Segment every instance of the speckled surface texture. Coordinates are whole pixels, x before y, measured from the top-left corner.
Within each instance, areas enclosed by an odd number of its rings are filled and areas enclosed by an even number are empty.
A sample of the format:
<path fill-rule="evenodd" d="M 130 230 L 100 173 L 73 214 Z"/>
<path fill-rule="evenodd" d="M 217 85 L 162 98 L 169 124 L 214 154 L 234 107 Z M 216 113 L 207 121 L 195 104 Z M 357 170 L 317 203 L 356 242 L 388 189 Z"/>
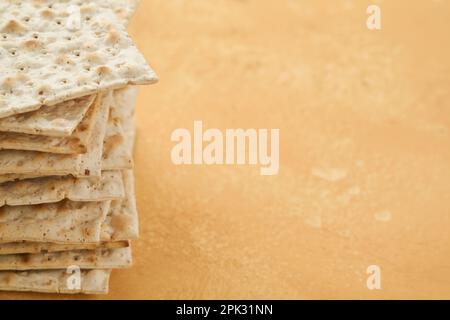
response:
<path fill-rule="evenodd" d="M 141 239 L 133 243 L 134 268 L 112 273 L 109 295 L 96 298 L 190 299 L 195 298 L 450 298 L 450 133 L 450 44 L 447 39 L 450 28 L 450 5 L 448 1 L 408 0 L 382 1 L 382 30 L 370 32 L 365 26 L 367 6 L 373 1 L 278 0 L 218 1 L 144 0 L 128 28 L 137 45 L 151 61 L 161 80 L 158 85 L 141 89 L 137 108 L 136 186 L 141 226 Z M 171 133 L 176 128 L 192 128 L 193 120 L 202 120 L 206 128 L 280 128 L 280 172 L 276 177 L 259 176 L 259 167 L 209 166 L 176 166 L 170 161 Z M 379 264 L 382 274 L 382 289 L 370 291 L 366 288 L 367 266 Z M 58 296 L 1 293 L 0 298 L 54 298 Z"/>
<path fill-rule="evenodd" d="M 0 57 L 2 64 L 0 71 L 0 117 L 36 110 L 43 105 L 52 105 L 63 101 L 77 98 L 101 90 L 114 89 L 129 84 L 149 84 L 156 81 L 157 77 L 137 50 L 125 31 L 123 26 L 112 11 L 101 7 L 94 2 L 81 2 L 75 0 L 53 1 L 41 0 L 37 2 L 31 1 L 17 1 L 5 0 L 0 3 Z M 74 5 L 78 5 L 78 19 L 75 23 L 77 14 L 72 12 Z"/>

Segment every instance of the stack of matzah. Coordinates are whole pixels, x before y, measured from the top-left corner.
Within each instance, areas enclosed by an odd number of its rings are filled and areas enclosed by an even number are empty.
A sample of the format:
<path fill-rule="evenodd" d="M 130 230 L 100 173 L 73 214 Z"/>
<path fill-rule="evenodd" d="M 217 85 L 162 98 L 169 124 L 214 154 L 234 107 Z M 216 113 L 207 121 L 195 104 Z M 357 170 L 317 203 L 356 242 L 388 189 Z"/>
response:
<path fill-rule="evenodd" d="M 132 166 L 132 151 L 134 136 L 133 119 L 137 90 L 133 85 L 150 84 L 158 79 L 132 42 L 124 28 L 136 7 L 137 1 L 102 0 L 88 1 L 66 0 L 1 0 L 0 5 L 0 290 L 72 293 L 108 293 L 110 269 L 130 267 L 132 260 L 130 242 L 138 237 L 138 220 L 135 202 Z"/>

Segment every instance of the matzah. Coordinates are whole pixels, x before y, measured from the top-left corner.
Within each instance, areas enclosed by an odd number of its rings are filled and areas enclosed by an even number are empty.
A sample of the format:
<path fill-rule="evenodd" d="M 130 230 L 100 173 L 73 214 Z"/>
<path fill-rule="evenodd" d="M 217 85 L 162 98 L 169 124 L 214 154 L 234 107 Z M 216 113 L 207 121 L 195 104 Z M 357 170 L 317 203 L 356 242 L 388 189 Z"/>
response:
<path fill-rule="evenodd" d="M 6 243 L 0 244 L 0 255 L 18 254 L 29 253 L 38 253 L 59 252 L 63 251 L 84 250 L 92 250 L 100 248 L 110 249 L 119 248 L 124 248 L 129 246 L 129 241 L 115 241 L 113 242 L 103 242 L 91 244 L 61 244 L 46 242 L 45 243 L 39 242 L 18 242 Z"/>
<path fill-rule="evenodd" d="M 86 153 L 88 150 L 88 146 L 91 142 L 94 126 L 104 115 L 100 114 L 105 111 L 101 109 L 101 99 L 97 98 L 94 104 L 89 110 L 84 118 L 77 127 L 70 137 L 53 137 L 20 133 L 6 132 L 0 132 L 0 149 L 24 150 L 31 151 L 36 151 L 52 153 L 71 154 L 77 154 Z"/>
<path fill-rule="evenodd" d="M 54 137 L 70 137 L 76 128 L 83 119 L 95 99 L 96 95 L 91 95 L 76 99 L 65 101 L 53 106 L 43 106 L 38 110 L 20 114 L 0 119 L 0 132 L 10 132 L 21 133 Z"/>
<path fill-rule="evenodd" d="M 69 267 L 75 265 L 81 269 L 101 269 L 124 268 L 130 267 L 132 263 L 131 247 L 125 247 L 127 248 L 107 249 L 82 250 L 54 252 L 50 253 L 22 254 L 0 255 L 0 270 L 35 270 L 64 269 Z"/>
<path fill-rule="evenodd" d="M 56 105 L 50 106 L 43 106 L 38 110 L 24 113 L 0 119 L 0 132 L 11 132 L 31 134 L 58 137 L 69 137 L 84 117 L 89 107 L 94 99 L 93 95 L 71 100 L 67 100 Z M 124 25 L 126 26 L 137 8 L 139 0 L 99 0 L 97 4 L 107 7 L 111 7 Z"/>
<path fill-rule="evenodd" d="M 95 124 L 91 140 L 86 154 L 76 155 L 66 155 L 16 150 L 0 150 L 0 174 L 20 174 L 39 175 L 43 176 L 50 175 L 67 175 L 71 174 L 75 176 L 95 176 L 99 177 L 101 174 L 101 158 L 108 117 L 108 111 L 112 101 L 111 93 L 107 93 L 102 99 L 100 107 L 100 112 L 101 116 Z"/>
<path fill-rule="evenodd" d="M 80 275 L 80 287 L 72 285 L 69 277 L 73 275 L 66 270 L 45 270 L 23 271 L 0 271 L 0 291 L 7 291 L 31 292 L 48 293 L 75 294 L 81 293 L 84 294 L 107 294 L 109 289 L 110 270 L 97 270 L 81 270 Z"/>
<path fill-rule="evenodd" d="M 156 75 L 149 66 L 111 10 L 106 10 L 93 3 L 86 3 L 79 5 L 80 1 L 70 0 L 56 2 L 48 0 L 35 1 L 19 1 L 5 0 L 0 3 L 0 31 L 3 35 L 0 39 L 0 59 L 5 62 L 0 70 L 0 118 L 39 109 L 43 105 L 50 105 L 94 93 L 103 90 L 119 88 L 129 84 L 149 84 L 157 81 Z M 80 25 L 72 26 L 69 12 L 73 12 L 73 8 L 80 8 Z"/>
<path fill-rule="evenodd" d="M 13 207 L 7 206 L 0 208 L 0 243 L 5 243 L 21 241 L 42 242 L 50 242 L 64 244 L 75 244 L 96 243 L 111 241 L 119 241 L 136 239 L 139 235 L 138 224 L 138 218 L 135 201 L 133 176 L 131 172 L 125 172 L 124 177 L 126 196 L 124 201 L 82 202 L 65 201 L 57 203 Z"/>
<path fill-rule="evenodd" d="M 95 201 L 118 200 L 123 199 L 125 195 L 123 180 L 122 175 L 120 171 L 104 171 L 99 179 L 88 178 L 84 179 L 77 179 L 71 176 L 38 178 L 6 183 L 0 185 L 0 206 L 7 205 L 12 206 L 31 205 L 58 202 L 62 200 L 67 199 L 74 201 Z"/>
<path fill-rule="evenodd" d="M 0 242 L 29 241 L 49 242 L 64 243 L 96 243 L 100 241 L 100 228 L 109 210 L 110 201 L 100 202 L 79 202 L 64 201 L 54 204 L 47 204 L 31 206 L 19 206 L 13 207 L 5 206 L 0 209 Z"/>

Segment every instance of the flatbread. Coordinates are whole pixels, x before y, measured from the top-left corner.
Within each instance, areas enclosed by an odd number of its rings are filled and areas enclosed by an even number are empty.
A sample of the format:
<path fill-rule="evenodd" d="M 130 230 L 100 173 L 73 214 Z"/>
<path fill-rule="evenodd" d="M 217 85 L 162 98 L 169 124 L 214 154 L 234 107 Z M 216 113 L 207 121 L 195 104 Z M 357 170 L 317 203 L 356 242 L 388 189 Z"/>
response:
<path fill-rule="evenodd" d="M 102 241 L 116 241 L 137 239 L 139 236 L 139 226 L 138 215 L 136 205 L 136 199 L 134 185 L 134 179 L 132 170 L 123 171 L 123 177 L 126 193 L 125 199 L 121 200 L 116 200 L 111 202 L 110 209 L 101 227 L 101 234 L 100 236 Z"/>
<path fill-rule="evenodd" d="M 74 202 L 66 200 L 58 203 L 29 206 L 17 206 L 13 207 L 5 206 L 0 208 L 0 242 L 6 243 L 10 242 L 21 241 L 51 242 L 68 244 L 71 243 L 77 244 L 82 243 L 96 243 L 100 242 L 100 231 L 101 225 L 105 219 L 110 207 L 110 201 L 96 202 Z"/>
<path fill-rule="evenodd" d="M 102 171 L 128 170 L 133 168 L 132 150 L 134 139 L 134 130 L 126 136 L 120 126 L 121 125 L 111 126 L 108 125 L 107 134 L 109 139 L 111 138 L 117 143 L 113 144 L 110 139 L 110 148 L 106 149 L 105 157 L 101 161 L 101 167 Z M 0 185 L 9 182 L 16 182 L 26 180 L 39 178 L 58 177 L 57 172 L 55 172 L 51 175 L 33 174 L 8 174 L 0 175 Z M 76 178 L 90 178 L 87 176 L 80 176 Z M 59 177 L 66 176 L 60 173 Z"/>
<path fill-rule="evenodd" d="M 113 105 L 112 112 L 114 117 L 120 119 L 122 126 L 124 131 L 128 132 L 133 130 L 134 126 L 134 118 L 135 112 L 139 91 L 138 87 L 134 86 L 129 86 L 123 89 L 115 90 L 113 93 Z"/>
<path fill-rule="evenodd" d="M 52 137 L 70 137 L 85 116 L 95 99 L 96 95 L 91 95 L 72 100 L 65 101 L 54 106 L 43 106 L 38 110 L 20 114 L 0 119 L 0 132 L 11 132 L 45 136 Z"/>
<path fill-rule="evenodd" d="M 125 170 L 133 168 L 133 160 L 132 158 L 135 135 L 134 115 L 138 91 L 137 87 L 131 86 L 124 89 L 114 92 L 114 101 L 112 104 L 111 115 L 108 121 L 107 128 L 103 144 L 101 170 Z M 54 171 L 43 174 L 1 174 L 0 168 L 0 184 L 11 181 L 15 181 L 53 175 L 64 175 L 64 173 Z M 0 152 L 0 164 L 1 162 L 1 150 Z"/>
<path fill-rule="evenodd" d="M 115 130 L 110 130 L 106 135 L 104 144 L 102 166 L 103 170 L 124 170 L 133 168 L 133 148 L 135 137 L 134 115 L 138 93 L 138 88 L 134 86 L 129 86 L 123 89 L 114 91 L 113 96 L 113 106 L 110 119 L 115 125 Z"/>
<path fill-rule="evenodd" d="M 43 106 L 38 110 L 25 113 L 0 119 L 0 132 L 11 132 L 22 133 L 55 137 L 70 137 L 75 129 L 79 124 L 86 114 L 96 95 L 91 95 L 75 99 L 62 102 L 56 105 L 50 106 Z M 135 0 L 98 0 L 99 4 L 106 7 L 110 6 L 124 25 L 127 25 L 137 8 L 139 1 Z"/>
<path fill-rule="evenodd" d="M 90 143 L 86 154 L 76 155 L 66 155 L 46 153 L 30 151 L 8 150 L 0 150 L 0 174 L 27 174 L 35 176 L 66 175 L 71 174 L 75 176 L 93 176 L 100 177 L 101 173 L 101 161 L 103 145 L 109 112 L 109 108 L 112 100 L 112 94 L 110 92 L 101 96 L 100 112 L 101 116 L 95 124 L 92 135 L 93 138 Z"/>
<path fill-rule="evenodd" d="M 119 88 L 129 84 L 150 84 L 158 81 L 157 77 L 133 43 L 125 28 L 111 10 L 107 10 L 92 2 L 81 3 L 77 0 L 66 0 L 56 2 L 52 0 L 28 1 L 5 0 L 0 2 L 0 32 L 2 36 L 0 40 L 0 57 L 2 64 L 0 71 L 0 118 L 39 109 L 42 105 L 52 105 L 101 91 Z M 81 22 L 78 26 L 73 22 L 75 16 L 73 8 L 80 8 Z"/>
<path fill-rule="evenodd" d="M 109 281 L 111 270 L 97 270 L 81 270 L 80 274 L 81 278 L 80 288 L 69 286 L 71 274 L 64 270 L 48 270 L 26 271 L 0 271 L 0 291 L 9 291 L 30 292 L 49 293 L 72 294 L 107 294 L 109 290 Z"/>
<path fill-rule="evenodd" d="M 48 175 L 44 176 L 37 174 L 38 175 L 28 174 L 3 174 L 5 175 L 0 175 L 0 184 L 6 183 L 8 182 L 19 181 L 29 179 L 39 178 L 50 177 L 52 177 Z"/>
<path fill-rule="evenodd" d="M 129 241 L 116 241 L 114 242 L 101 242 L 97 244 L 61 244 L 51 243 L 29 242 L 17 242 L 0 244 L 0 255 L 18 254 L 31 253 L 38 253 L 59 252 L 63 251 L 84 250 L 94 250 L 98 248 L 110 249 L 117 248 L 124 248 L 129 246 Z"/>
<path fill-rule="evenodd" d="M 25 254 L 0 255 L 0 270 L 40 270 L 65 269 L 71 266 L 76 266 L 82 269 L 105 269 L 126 268 L 131 266 L 132 262 L 131 246 L 126 248 L 110 249 L 80 250 L 47 253 Z"/>
<path fill-rule="evenodd" d="M 119 200 L 123 199 L 125 195 L 123 180 L 122 175 L 120 171 L 104 171 L 100 179 L 78 179 L 70 176 L 56 177 L 50 177 L 30 179 L 14 182 L 10 182 L 0 185 L 0 207 L 4 205 L 15 206 L 32 205 L 58 202 L 62 200 L 67 199 L 74 201 L 96 201 Z"/>
<path fill-rule="evenodd" d="M 88 243 L 95 244 L 102 242 L 120 241 L 137 239 L 139 235 L 138 222 L 134 190 L 134 183 L 131 171 L 123 173 L 126 195 L 126 199 L 122 201 L 84 202 L 63 201 L 58 203 L 26 206 L 7 206 L 0 208 L 0 243 L 6 243 L 22 241 L 39 242 L 50 242 L 62 244 L 84 244 Z"/>
<path fill-rule="evenodd" d="M 103 115 L 100 113 L 105 111 L 100 108 L 101 104 L 101 98 L 98 97 L 95 101 L 93 106 L 89 109 L 86 115 L 70 137 L 53 137 L 20 133 L 4 132 L 0 132 L 0 149 L 24 150 L 66 154 L 79 154 L 87 152 L 89 143 L 91 142 L 94 126 Z"/>
<path fill-rule="evenodd" d="M 108 129 L 106 133 L 103 145 L 102 162 L 102 170 L 121 170 L 132 169 L 134 165 L 132 155 L 132 134 L 129 132 L 125 132 L 122 127 L 122 120 L 114 117 L 113 112 L 108 122 Z"/>

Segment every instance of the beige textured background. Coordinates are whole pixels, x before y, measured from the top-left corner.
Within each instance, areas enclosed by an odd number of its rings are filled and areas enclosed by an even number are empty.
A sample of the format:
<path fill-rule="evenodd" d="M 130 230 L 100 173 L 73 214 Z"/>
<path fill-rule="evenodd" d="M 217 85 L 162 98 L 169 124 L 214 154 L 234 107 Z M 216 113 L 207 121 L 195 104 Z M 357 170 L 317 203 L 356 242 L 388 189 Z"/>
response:
<path fill-rule="evenodd" d="M 114 271 L 108 298 L 186 299 L 203 298 L 450 298 L 450 60 L 450 1 L 424 0 L 367 1 L 283 0 L 143 0 L 129 31 L 161 78 L 159 85 L 142 89 L 138 109 L 139 130 L 136 148 L 136 172 L 142 239 L 134 243 L 135 265 L 131 270 Z M 207 127 L 226 128 L 281 128 L 281 166 L 279 176 L 261 177 L 258 167 L 206 166 L 174 166 L 170 160 L 170 133 L 178 127 L 191 128 L 197 118 Z M 382 5 L 382 31 L 368 31 L 365 26 L 367 5 L 376 2 Z M 382 291 L 369 291 L 366 287 L 366 268 L 373 263 L 382 268 Z M 0 294 L 0 298 L 55 298 L 51 296 L 19 294 Z M 333 182 L 333 174 L 341 174 L 344 178 Z"/>

